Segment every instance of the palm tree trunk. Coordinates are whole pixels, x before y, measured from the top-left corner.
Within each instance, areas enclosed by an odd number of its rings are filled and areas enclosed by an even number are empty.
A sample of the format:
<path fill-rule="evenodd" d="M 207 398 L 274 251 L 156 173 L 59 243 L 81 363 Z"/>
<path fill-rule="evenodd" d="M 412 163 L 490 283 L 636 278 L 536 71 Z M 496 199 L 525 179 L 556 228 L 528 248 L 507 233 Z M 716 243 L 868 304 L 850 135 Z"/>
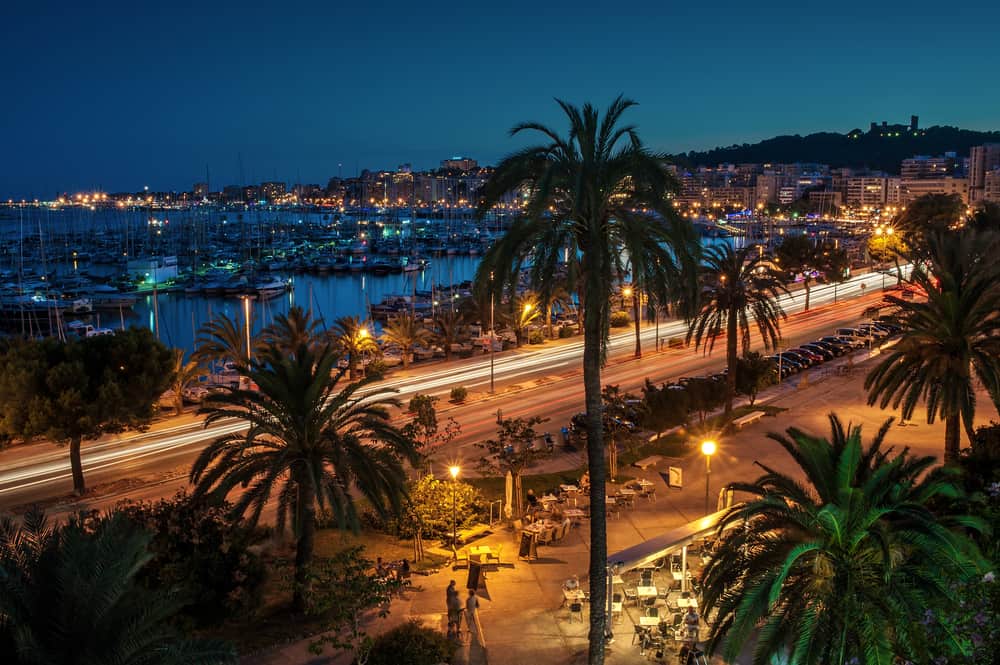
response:
<path fill-rule="evenodd" d="M 945 445 L 944 462 L 947 464 L 957 463 L 959 457 L 960 447 L 961 425 L 960 421 L 961 417 L 958 413 L 947 417 L 945 423 Z"/>
<path fill-rule="evenodd" d="M 737 353 L 738 342 L 737 338 L 738 322 L 738 316 L 737 312 L 731 309 L 727 315 L 727 337 L 726 341 L 727 347 L 727 366 L 728 370 L 726 380 L 725 414 L 731 413 L 733 409 L 733 403 L 735 392 L 736 368 L 738 358 Z"/>
<path fill-rule="evenodd" d="M 552 315 L 552 304 L 551 299 L 546 307 L 546 327 L 549 340 L 554 338 L 553 334 Z"/>
<path fill-rule="evenodd" d="M 641 358 L 642 353 L 641 348 L 640 328 L 639 305 L 639 291 L 636 289 L 633 293 L 633 312 L 635 336 L 635 345 L 634 358 Z"/>
<path fill-rule="evenodd" d="M 603 438 L 601 387 L 601 335 L 599 314 L 588 317 L 585 327 L 584 352 L 584 379 L 587 426 L 587 453 L 590 478 L 591 534 L 589 573 L 591 595 L 589 626 L 589 665 L 602 665 L 604 661 L 605 632 L 607 628 L 606 614 L 607 594 L 607 537 L 605 485 L 606 479 Z"/>
<path fill-rule="evenodd" d="M 298 490 L 297 509 L 299 515 L 294 577 L 293 609 L 299 612 L 305 612 L 309 591 L 309 570 L 313 557 L 316 524 L 315 523 L 315 489 L 311 479 L 302 474 L 297 481 Z"/>
<path fill-rule="evenodd" d="M 357 366 L 356 353 L 352 351 L 348 355 L 348 360 L 349 380 L 354 380 L 356 376 L 356 368 Z"/>
<path fill-rule="evenodd" d="M 71 438 L 70 445 L 70 457 L 72 476 L 74 488 L 74 493 L 79 496 L 85 492 L 85 484 L 82 466 L 81 451 L 82 438 L 78 436 Z"/>
<path fill-rule="evenodd" d="M 805 298 L 804 311 L 808 312 L 810 307 L 810 281 L 808 277 L 804 277 L 803 283 L 805 294 Z"/>

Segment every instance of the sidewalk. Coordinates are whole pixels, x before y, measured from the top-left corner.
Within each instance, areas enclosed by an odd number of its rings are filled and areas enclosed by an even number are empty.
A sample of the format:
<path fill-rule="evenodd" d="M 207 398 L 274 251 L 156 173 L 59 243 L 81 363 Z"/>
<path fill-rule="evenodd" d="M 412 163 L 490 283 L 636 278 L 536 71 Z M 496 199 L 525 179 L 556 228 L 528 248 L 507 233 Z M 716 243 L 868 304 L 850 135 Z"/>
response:
<path fill-rule="evenodd" d="M 505 565 L 498 572 L 489 573 L 486 596 L 481 599 L 481 620 L 487 645 L 485 651 L 472 644 L 462 646 L 457 663 L 501 665 L 575 665 L 586 660 L 588 622 L 571 621 L 568 610 L 562 607 L 561 584 L 575 574 L 584 580 L 588 566 L 589 528 L 586 520 L 559 545 L 540 547 L 538 561 L 513 561 L 514 544 L 511 532 L 501 528 L 476 544 L 503 545 Z M 770 405 L 788 409 L 775 417 L 769 417 L 718 440 L 719 448 L 712 461 L 711 492 L 714 498 L 726 483 L 759 477 L 755 461 L 784 472 L 795 473 L 794 463 L 777 443 L 766 438 L 767 432 L 781 432 L 793 426 L 823 437 L 829 436 L 828 412 L 836 412 L 845 423 L 863 424 L 863 435 L 867 441 L 891 413 L 866 405 L 862 385 L 869 363 L 857 363 L 849 376 L 826 371 L 775 386 L 765 397 Z M 656 470 L 629 469 L 630 474 L 656 482 L 660 496 L 656 503 L 641 502 L 608 523 L 608 549 L 610 554 L 702 516 L 704 509 L 704 459 L 694 448 L 685 457 L 660 463 L 661 472 L 668 464 L 681 467 L 686 487 L 678 490 L 665 489 Z M 452 578 L 463 588 L 467 571 L 447 568 L 433 575 L 415 578 L 415 589 L 404 599 L 393 601 L 391 617 L 372 626 L 373 634 L 411 618 L 445 632 L 444 590 Z M 943 424 L 910 423 L 904 427 L 893 426 L 888 435 L 888 443 L 899 449 L 908 445 L 914 454 L 942 456 L 944 435 Z M 318 659 L 307 652 L 308 640 L 244 660 L 245 665 L 291 665 L 347 662 L 326 657 Z M 615 624 L 616 640 L 608 649 L 608 664 L 637 665 L 650 662 L 631 643 L 632 627 L 625 621 Z M 997 417 L 984 394 L 977 420 L 983 423 Z"/>

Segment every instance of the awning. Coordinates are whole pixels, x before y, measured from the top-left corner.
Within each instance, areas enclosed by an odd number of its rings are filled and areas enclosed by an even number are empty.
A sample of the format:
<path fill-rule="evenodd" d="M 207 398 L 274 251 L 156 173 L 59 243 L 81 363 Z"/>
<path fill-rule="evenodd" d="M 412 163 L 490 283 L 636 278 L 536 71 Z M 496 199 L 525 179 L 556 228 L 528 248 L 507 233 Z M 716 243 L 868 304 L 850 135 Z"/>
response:
<path fill-rule="evenodd" d="M 682 548 L 697 539 L 714 533 L 723 517 L 729 512 L 730 508 L 727 508 L 664 533 L 654 538 L 610 555 L 607 560 L 609 570 L 618 573 L 649 565 L 669 554 Z"/>

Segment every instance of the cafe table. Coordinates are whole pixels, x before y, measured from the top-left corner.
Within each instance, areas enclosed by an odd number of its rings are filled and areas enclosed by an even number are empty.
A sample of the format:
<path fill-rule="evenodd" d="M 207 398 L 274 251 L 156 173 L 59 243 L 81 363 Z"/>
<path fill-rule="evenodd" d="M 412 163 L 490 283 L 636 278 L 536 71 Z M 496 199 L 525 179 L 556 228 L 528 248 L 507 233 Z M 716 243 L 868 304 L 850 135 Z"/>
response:
<path fill-rule="evenodd" d="M 639 617 L 639 622 L 640 626 L 650 627 L 657 626 L 661 623 L 662 619 L 659 617 L 652 617 L 643 615 Z"/>
<path fill-rule="evenodd" d="M 473 546 L 469 548 L 470 559 L 475 558 L 482 562 L 490 556 L 491 552 L 491 548 L 487 545 L 483 545 L 479 546 Z"/>
<path fill-rule="evenodd" d="M 650 597 L 655 598 L 658 594 L 656 586 L 636 586 L 636 593 L 637 597 L 641 599 Z"/>
<path fill-rule="evenodd" d="M 691 607 L 696 608 L 698 607 L 698 603 L 696 598 L 679 598 L 677 601 L 677 607 L 685 609 Z"/>

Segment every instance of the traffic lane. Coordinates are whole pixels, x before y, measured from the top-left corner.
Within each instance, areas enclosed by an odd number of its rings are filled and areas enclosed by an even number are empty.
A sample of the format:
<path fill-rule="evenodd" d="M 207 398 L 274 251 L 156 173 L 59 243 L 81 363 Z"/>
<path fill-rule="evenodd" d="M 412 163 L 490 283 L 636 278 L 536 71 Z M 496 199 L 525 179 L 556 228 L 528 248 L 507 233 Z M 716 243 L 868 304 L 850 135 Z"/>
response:
<path fill-rule="evenodd" d="M 185 424 L 153 434 L 138 435 L 124 451 L 122 441 L 85 446 L 84 466 L 91 485 L 109 482 L 134 474 L 163 472 L 178 464 L 190 464 L 201 449 L 220 432 L 217 426 L 206 432 L 200 425 Z M 552 431 L 556 431 L 583 407 L 582 386 L 577 379 L 556 382 L 558 399 L 547 399 L 539 403 L 538 388 L 529 389 L 526 396 L 500 395 L 489 400 L 490 411 L 483 416 L 483 403 L 479 402 L 448 410 L 463 427 L 463 434 L 454 448 L 466 448 L 495 434 L 495 408 L 506 408 L 508 415 L 516 412 L 551 417 Z M 656 383 L 690 374 L 710 373 L 723 366 L 721 358 L 690 350 L 647 353 L 642 360 L 614 358 L 605 371 L 604 383 L 618 383 L 626 390 L 638 390 L 647 376 Z M 0 484 L 0 497 L 4 506 L 36 500 L 69 490 L 68 461 L 63 454 L 58 460 L 48 459 L 43 468 L 6 476 Z M 869 292 L 866 297 L 832 306 L 818 306 L 806 314 L 793 314 L 785 324 L 786 339 L 796 343 L 827 333 L 835 327 L 856 321 L 863 310 L 882 297 Z M 497 382 L 500 388 L 535 375 L 550 376 L 570 368 L 579 371 L 579 358 L 566 354 L 571 348 L 554 348 L 554 360 L 540 350 L 508 359 L 502 364 L 509 371 Z M 635 338 L 630 331 L 613 336 L 630 348 Z M 223 424 L 227 431 L 235 431 L 243 427 L 241 423 Z M 661 338 L 665 331 L 684 329 L 673 326 L 661 326 Z M 717 353 L 725 346 L 723 338 L 717 341 Z M 656 332 L 648 327 L 643 333 L 650 337 Z M 438 369 L 436 374 L 448 374 Z"/>

